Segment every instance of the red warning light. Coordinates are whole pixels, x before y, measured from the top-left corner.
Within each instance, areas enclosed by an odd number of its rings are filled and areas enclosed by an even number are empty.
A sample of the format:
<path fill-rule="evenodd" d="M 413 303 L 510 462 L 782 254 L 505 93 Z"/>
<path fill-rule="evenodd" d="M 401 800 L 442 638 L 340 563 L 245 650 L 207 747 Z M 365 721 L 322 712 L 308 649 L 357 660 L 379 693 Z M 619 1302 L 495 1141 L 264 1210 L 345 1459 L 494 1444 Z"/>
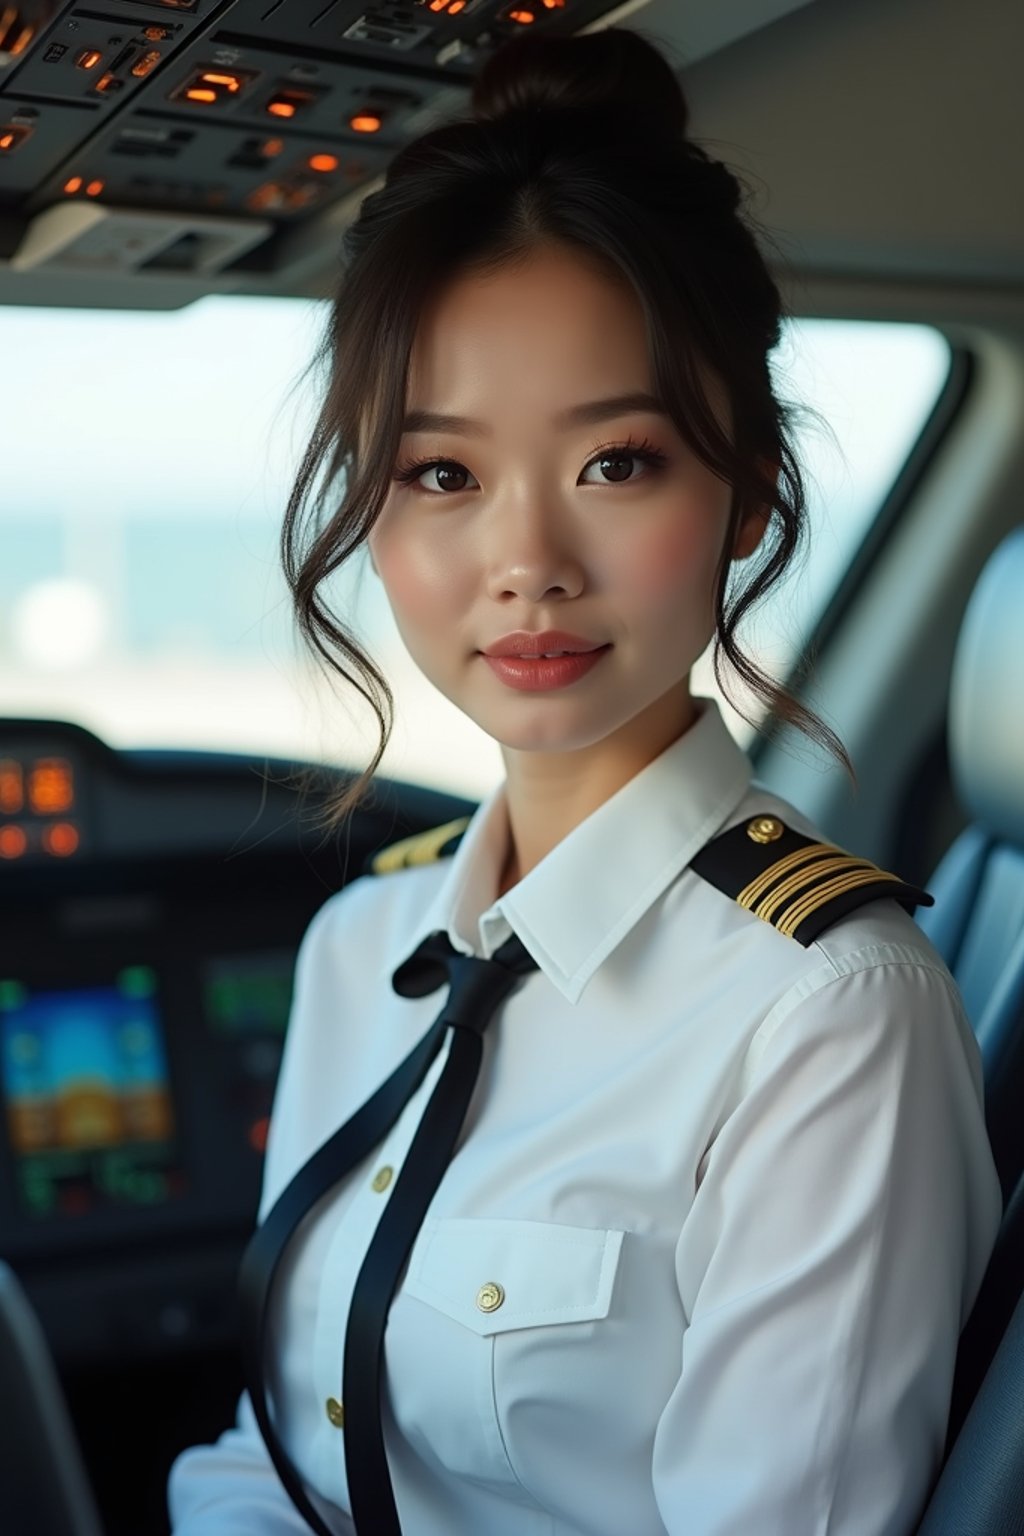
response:
<path fill-rule="evenodd" d="M 252 1123 L 249 1129 L 249 1143 L 257 1152 L 265 1153 L 269 1128 L 269 1117 L 265 1116 Z"/>
<path fill-rule="evenodd" d="M 47 759 L 37 759 L 30 770 L 28 782 L 28 798 L 30 810 L 38 814 L 59 814 L 70 810 L 74 801 L 74 790 L 71 764 L 66 760 L 57 758 Z"/>
<path fill-rule="evenodd" d="M 16 825 L 8 825 L 0 828 L 0 857 L 7 860 L 18 858 L 25 853 L 27 846 L 27 838 L 23 829 Z"/>
<path fill-rule="evenodd" d="M 45 851 L 56 857 L 67 857 L 76 851 L 81 840 L 77 828 L 70 822 L 59 822 L 46 827 L 42 835 L 42 845 Z"/>

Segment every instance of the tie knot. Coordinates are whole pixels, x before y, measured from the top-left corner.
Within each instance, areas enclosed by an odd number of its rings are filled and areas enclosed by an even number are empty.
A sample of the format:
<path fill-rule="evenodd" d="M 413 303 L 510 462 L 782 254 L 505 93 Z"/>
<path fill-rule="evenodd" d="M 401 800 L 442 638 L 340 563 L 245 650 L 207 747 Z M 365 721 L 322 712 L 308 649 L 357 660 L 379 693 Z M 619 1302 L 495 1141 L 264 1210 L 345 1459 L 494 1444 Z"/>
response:
<path fill-rule="evenodd" d="M 444 931 L 434 931 L 394 973 L 392 983 L 395 991 L 406 997 L 426 996 L 448 981 L 450 985 L 449 995 L 440 1017 L 445 1023 L 482 1033 L 499 1005 L 528 971 L 537 968 L 537 963 L 514 934 L 488 959 L 464 954 L 454 948 Z"/>

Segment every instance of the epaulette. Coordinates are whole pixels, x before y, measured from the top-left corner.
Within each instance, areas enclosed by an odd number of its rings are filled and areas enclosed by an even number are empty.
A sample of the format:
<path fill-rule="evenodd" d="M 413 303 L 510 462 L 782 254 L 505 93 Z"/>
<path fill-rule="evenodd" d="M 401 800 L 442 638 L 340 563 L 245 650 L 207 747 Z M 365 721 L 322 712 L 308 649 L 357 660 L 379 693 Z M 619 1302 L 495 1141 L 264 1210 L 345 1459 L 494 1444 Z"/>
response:
<path fill-rule="evenodd" d="M 454 852 L 472 817 L 466 816 L 426 831 L 409 836 L 380 850 L 368 858 L 362 873 L 376 875 L 394 872 L 399 869 L 431 863 Z"/>
<path fill-rule="evenodd" d="M 918 905 L 933 906 L 935 898 L 866 860 L 797 832 L 773 815 L 760 815 L 729 829 L 706 845 L 690 863 L 692 870 L 753 914 L 806 947 L 825 929 L 861 905 L 882 898 L 894 899 L 911 914 Z"/>

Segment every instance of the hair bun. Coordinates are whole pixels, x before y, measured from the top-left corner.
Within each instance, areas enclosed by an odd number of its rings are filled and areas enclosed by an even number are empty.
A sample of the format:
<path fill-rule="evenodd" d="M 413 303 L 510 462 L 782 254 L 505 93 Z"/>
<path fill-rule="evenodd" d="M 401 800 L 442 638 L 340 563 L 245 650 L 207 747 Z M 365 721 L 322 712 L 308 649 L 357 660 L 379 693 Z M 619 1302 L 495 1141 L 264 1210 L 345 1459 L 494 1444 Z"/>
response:
<path fill-rule="evenodd" d="M 502 45 L 485 63 L 473 83 L 471 106 L 475 119 L 494 121 L 509 115 L 543 110 L 620 112 L 629 128 L 639 119 L 662 138 L 685 139 L 689 115 L 685 96 L 673 69 L 652 44 L 632 30 L 610 28 L 602 31 L 565 37 L 521 35 Z"/>

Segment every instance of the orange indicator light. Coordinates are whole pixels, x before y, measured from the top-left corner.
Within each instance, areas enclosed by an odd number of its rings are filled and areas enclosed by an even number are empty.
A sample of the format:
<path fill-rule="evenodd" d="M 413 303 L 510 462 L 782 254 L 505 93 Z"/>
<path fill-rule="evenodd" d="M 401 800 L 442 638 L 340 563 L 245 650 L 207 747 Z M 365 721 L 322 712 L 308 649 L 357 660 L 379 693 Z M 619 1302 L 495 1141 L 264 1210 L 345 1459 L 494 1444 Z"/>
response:
<path fill-rule="evenodd" d="M 23 776 L 20 763 L 12 759 L 1 759 L 0 764 L 0 812 L 12 814 L 22 811 L 24 804 Z"/>
<path fill-rule="evenodd" d="M 86 191 L 87 195 L 95 197 L 101 193 L 105 185 L 104 181 L 99 178 L 88 183 L 86 187 Z"/>
<path fill-rule="evenodd" d="M 63 189 L 66 194 L 72 195 L 78 192 L 81 188 L 83 184 L 83 178 L 80 176 L 75 176 L 68 180 L 65 184 Z"/>
<path fill-rule="evenodd" d="M 9 150 L 13 145 L 15 141 L 15 137 L 12 131 L 8 131 L 0 134 L 0 150 Z"/>
<path fill-rule="evenodd" d="M 57 758 L 49 759 L 38 759 L 30 770 L 28 784 L 28 796 L 30 809 L 39 814 L 59 814 L 70 809 L 74 800 L 73 776 L 70 763 L 66 760 Z"/>
<path fill-rule="evenodd" d="M 0 858 L 9 859 L 14 859 L 23 855 L 27 847 L 27 837 L 21 826 L 9 825 L 0 829 Z"/>
<path fill-rule="evenodd" d="M 533 23 L 536 18 L 533 12 L 522 9 L 510 11 L 508 14 L 508 19 L 517 23 L 526 25 Z"/>
<path fill-rule="evenodd" d="M 207 103 L 212 103 L 216 101 L 216 93 L 212 90 L 196 88 L 190 88 L 186 93 L 186 99 Z"/>
<path fill-rule="evenodd" d="M 336 156 L 325 153 L 311 155 L 308 163 L 311 170 L 324 173 L 331 172 L 337 169 L 339 161 Z"/>
<path fill-rule="evenodd" d="M 203 74 L 202 79 L 211 85 L 222 85 L 232 92 L 237 92 L 241 87 L 241 83 L 238 77 L 233 75 L 207 72 Z"/>
<path fill-rule="evenodd" d="M 294 116 L 296 109 L 294 104 L 281 100 L 274 100 L 269 103 L 267 109 L 268 113 L 276 117 L 288 119 Z"/>
<path fill-rule="evenodd" d="M 77 57 L 75 61 L 77 67 L 86 70 L 91 70 L 100 62 L 102 55 L 100 51 L 93 49 L 85 49 Z"/>
<path fill-rule="evenodd" d="M 453 0 L 453 3 L 449 6 L 448 15 L 457 15 L 461 10 L 465 8 L 466 0 Z"/>
<path fill-rule="evenodd" d="M 74 853 L 79 846 L 80 838 L 77 828 L 70 822 L 58 822 L 46 828 L 43 833 L 42 844 L 45 850 L 53 856 L 66 857 Z"/>
<path fill-rule="evenodd" d="M 362 113 L 349 118 L 349 126 L 353 131 L 367 133 L 377 132 L 381 126 L 381 117 L 367 113 Z"/>
<path fill-rule="evenodd" d="M 261 148 L 261 152 L 264 157 L 271 158 L 281 153 L 284 147 L 284 141 L 279 138 L 273 138 L 265 141 Z"/>

